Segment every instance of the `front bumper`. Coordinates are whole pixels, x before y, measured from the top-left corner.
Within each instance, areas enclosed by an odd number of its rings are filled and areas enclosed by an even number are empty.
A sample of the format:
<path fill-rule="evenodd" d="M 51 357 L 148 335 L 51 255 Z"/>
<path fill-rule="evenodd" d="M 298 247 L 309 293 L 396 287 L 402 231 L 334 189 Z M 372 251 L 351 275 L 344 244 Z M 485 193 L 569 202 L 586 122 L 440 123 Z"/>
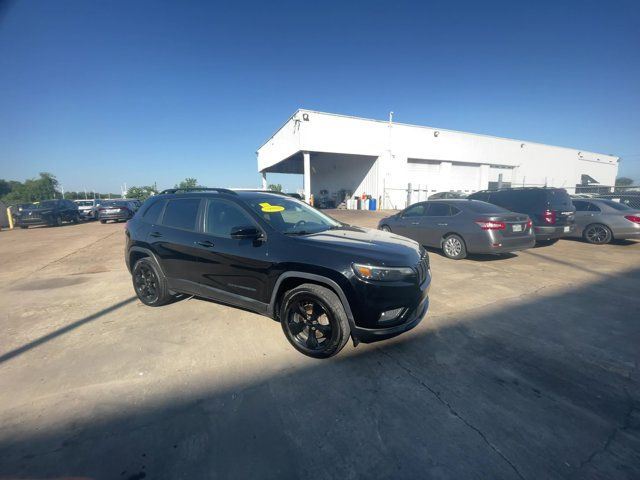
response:
<path fill-rule="evenodd" d="M 406 318 L 403 323 L 391 327 L 383 328 L 373 328 L 355 327 L 352 332 L 353 337 L 358 341 L 364 343 L 370 343 L 394 337 L 410 330 L 417 326 L 425 316 L 427 312 L 429 304 L 429 298 L 427 295 L 421 302 L 411 315 Z"/>

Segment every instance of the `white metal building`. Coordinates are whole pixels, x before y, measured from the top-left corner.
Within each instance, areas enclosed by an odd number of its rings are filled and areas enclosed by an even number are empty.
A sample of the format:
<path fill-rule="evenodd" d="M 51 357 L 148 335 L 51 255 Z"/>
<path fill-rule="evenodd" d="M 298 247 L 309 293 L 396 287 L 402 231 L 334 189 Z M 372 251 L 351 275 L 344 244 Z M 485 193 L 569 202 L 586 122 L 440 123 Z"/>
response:
<path fill-rule="evenodd" d="M 613 186 L 617 177 L 619 157 L 574 149 L 490 136 L 299 109 L 257 151 L 258 170 L 261 174 L 265 188 L 269 172 L 303 174 L 306 199 L 312 193 L 316 199 L 323 190 L 339 202 L 345 193 L 359 196 L 365 193 L 377 199 L 382 208 L 403 208 L 409 203 L 425 199 L 434 192 L 451 191 L 469 193 L 497 186 L 550 186 L 566 188 L 571 194 L 580 185 Z"/>

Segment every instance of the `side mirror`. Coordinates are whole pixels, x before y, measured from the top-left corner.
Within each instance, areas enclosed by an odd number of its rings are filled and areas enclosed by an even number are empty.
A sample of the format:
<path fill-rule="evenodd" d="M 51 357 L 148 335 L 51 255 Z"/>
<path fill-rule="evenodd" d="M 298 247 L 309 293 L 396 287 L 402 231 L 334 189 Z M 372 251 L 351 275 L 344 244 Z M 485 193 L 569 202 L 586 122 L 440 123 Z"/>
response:
<path fill-rule="evenodd" d="M 237 239 L 251 239 L 256 240 L 262 236 L 262 232 L 254 226 L 242 226 L 238 227 L 233 227 L 230 234 L 232 238 Z"/>

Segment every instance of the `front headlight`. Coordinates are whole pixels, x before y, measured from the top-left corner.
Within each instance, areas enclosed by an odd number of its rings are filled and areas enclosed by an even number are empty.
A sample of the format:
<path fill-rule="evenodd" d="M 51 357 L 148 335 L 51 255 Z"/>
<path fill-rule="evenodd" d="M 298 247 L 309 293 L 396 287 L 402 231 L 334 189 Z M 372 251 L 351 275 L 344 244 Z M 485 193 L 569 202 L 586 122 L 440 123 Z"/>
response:
<path fill-rule="evenodd" d="M 397 281 L 408 280 L 408 278 L 415 275 L 414 269 L 407 267 L 381 267 L 359 264 L 354 264 L 352 266 L 355 273 L 358 277 L 364 280 L 383 281 Z"/>

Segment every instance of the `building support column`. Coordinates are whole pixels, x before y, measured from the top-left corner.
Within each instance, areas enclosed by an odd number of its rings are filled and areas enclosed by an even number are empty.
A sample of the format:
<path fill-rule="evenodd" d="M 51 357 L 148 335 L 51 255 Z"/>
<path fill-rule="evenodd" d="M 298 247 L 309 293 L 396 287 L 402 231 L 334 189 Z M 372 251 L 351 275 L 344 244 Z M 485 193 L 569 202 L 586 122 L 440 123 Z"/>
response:
<path fill-rule="evenodd" d="M 262 180 L 262 188 L 263 190 L 267 190 L 267 179 L 266 172 L 261 172 Z"/>
<path fill-rule="evenodd" d="M 481 164 L 480 167 L 480 179 L 478 187 L 479 190 L 485 190 L 489 188 L 490 174 L 490 165 L 486 164 Z"/>
<path fill-rule="evenodd" d="M 304 187 L 305 201 L 310 204 L 311 192 L 311 179 L 310 152 L 303 152 L 304 178 Z"/>

